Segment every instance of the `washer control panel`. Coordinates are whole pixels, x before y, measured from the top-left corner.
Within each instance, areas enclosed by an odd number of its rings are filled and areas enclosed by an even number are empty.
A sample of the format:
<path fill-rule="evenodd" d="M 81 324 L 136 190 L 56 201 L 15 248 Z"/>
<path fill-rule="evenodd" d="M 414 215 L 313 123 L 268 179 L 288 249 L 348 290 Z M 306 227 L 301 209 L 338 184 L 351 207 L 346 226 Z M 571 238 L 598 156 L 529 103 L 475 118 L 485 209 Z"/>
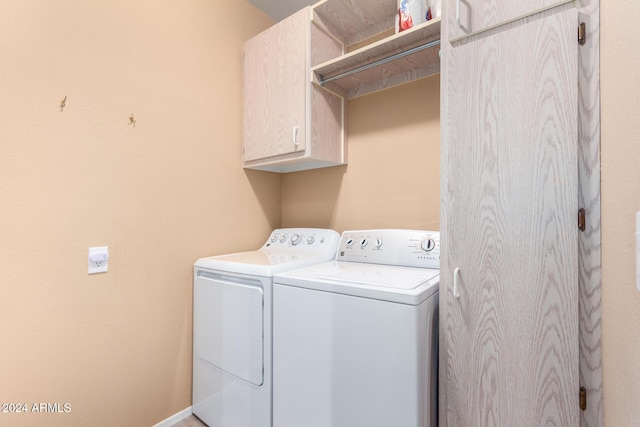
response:
<path fill-rule="evenodd" d="M 303 253 L 314 252 L 331 249 L 335 250 L 335 245 L 339 238 L 339 234 L 336 231 L 328 229 L 306 228 L 287 228 L 283 229 L 277 229 L 273 231 L 261 249 L 269 251 L 282 250 L 293 251 Z"/>
<path fill-rule="evenodd" d="M 342 233 L 336 260 L 350 262 L 358 262 L 439 269 L 440 253 L 440 234 L 436 231 L 409 230 L 399 229 L 379 229 L 377 230 L 368 230 L 346 231 Z"/>

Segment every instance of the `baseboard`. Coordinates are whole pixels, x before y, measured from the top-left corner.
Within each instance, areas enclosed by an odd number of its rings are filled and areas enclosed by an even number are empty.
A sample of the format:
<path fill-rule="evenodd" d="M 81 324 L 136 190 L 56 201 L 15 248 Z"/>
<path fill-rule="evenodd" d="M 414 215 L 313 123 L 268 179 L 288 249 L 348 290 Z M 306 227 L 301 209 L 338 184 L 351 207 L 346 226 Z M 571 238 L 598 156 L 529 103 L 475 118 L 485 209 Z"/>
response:
<path fill-rule="evenodd" d="M 160 422 L 152 427 L 170 427 L 179 422 L 185 419 L 190 417 L 193 413 L 191 406 L 183 410 Z"/>

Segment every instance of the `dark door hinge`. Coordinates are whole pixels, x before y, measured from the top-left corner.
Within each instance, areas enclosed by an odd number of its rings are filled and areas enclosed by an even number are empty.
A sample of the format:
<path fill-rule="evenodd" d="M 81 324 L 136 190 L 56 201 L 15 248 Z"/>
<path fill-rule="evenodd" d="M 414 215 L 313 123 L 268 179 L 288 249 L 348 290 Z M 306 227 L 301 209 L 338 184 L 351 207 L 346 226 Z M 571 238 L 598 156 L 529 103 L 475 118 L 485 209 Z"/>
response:
<path fill-rule="evenodd" d="M 585 210 L 584 208 L 580 208 L 578 212 L 578 226 L 580 230 L 581 231 L 585 231 L 586 227 L 586 215 Z"/>
<path fill-rule="evenodd" d="M 578 41 L 580 45 L 585 45 L 586 41 L 586 24 L 583 22 L 581 22 L 578 27 Z"/>
<path fill-rule="evenodd" d="M 580 387 L 580 409 L 583 411 L 585 411 L 587 407 L 587 392 L 585 387 Z"/>

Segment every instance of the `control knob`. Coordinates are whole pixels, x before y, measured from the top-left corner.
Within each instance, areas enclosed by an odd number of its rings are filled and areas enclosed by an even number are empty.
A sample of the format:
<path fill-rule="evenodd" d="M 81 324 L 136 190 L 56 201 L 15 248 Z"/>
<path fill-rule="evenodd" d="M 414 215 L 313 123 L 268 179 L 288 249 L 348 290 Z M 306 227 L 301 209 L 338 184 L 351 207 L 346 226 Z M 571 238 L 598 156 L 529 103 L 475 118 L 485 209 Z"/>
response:
<path fill-rule="evenodd" d="M 276 242 L 278 240 L 278 236 L 275 234 L 271 236 L 270 241 L 272 243 Z"/>
<path fill-rule="evenodd" d="M 302 239 L 300 235 L 296 234 L 293 234 L 291 238 L 291 244 L 295 246 L 296 245 L 300 243 Z"/>
<path fill-rule="evenodd" d="M 428 252 L 432 251 L 435 247 L 435 242 L 434 240 L 430 238 L 427 238 L 422 241 L 420 246 L 423 251 Z"/>
<path fill-rule="evenodd" d="M 383 242 L 381 238 L 375 238 L 374 242 L 373 244 L 376 249 L 378 249 L 382 246 Z"/>
<path fill-rule="evenodd" d="M 314 243 L 315 239 L 315 237 L 313 236 L 308 236 L 307 239 L 307 243 L 310 245 Z"/>
<path fill-rule="evenodd" d="M 281 242 L 279 243 L 284 243 L 286 241 L 288 236 L 285 234 L 281 236 L 279 240 Z"/>
<path fill-rule="evenodd" d="M 363 238 L 361 241 L 360 245 L 362 249 L 363 248 L 366 247 L 368 243 L 368 239 L 367 238 Z"/>
<path fill-rule="evenodd" d="M 354 241 L 354 239 L 352 238 L 348 238 L 346 242 L 346 246 L 351 247 L 353 245 Z"/>

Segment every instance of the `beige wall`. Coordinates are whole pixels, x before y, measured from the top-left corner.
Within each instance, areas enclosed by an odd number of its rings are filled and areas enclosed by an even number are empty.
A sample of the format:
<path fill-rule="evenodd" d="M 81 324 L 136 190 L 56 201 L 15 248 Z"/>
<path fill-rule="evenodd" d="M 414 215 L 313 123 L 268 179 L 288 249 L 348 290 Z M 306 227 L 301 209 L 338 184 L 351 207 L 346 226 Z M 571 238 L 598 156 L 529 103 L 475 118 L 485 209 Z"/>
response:
<path fill-rule="evenodd" d="M 440 156 L 439 105 L 439 76 L 435 76 L 352 100 L 347 104 L 348 165 L 344 166 L 286 174 L 283 178 L 283 226 L 308 226 L 333 228 L 339 231 L 369 228 L 410 228 L 439 230 L 439 160 Z"/>
<path fill-rule="evenodd" d="M 636 291 L 635 276 L 635 214 L 640 208 L 640 47 L 629 38 L 640 19 L 640 3 L 632 0 L 601 0 L 601 63 L 602 135 L 602 227 L 603 287 L 602 292 L 603 314 L 603 368 L 605 425 L 614 427 L 637 427 L 640 422 L 640 292 Z"/>
<path fill-rule="evenodd" d="M 71 414 L 0 414 L 1 426 L 150 426 L 191 405 L 191 293 L 192 265 L 198 257 L 258 246 L 281 221 L 281 177 L 275 174 L 242 171 L 241 165 L 241 49 L 243 41 L 270 25 L 270 19 L 245 2 L 204 0 L 158 1 L 7 0 L 0 2 L 0 270 L 0 402 L 51 403 L 71 403 Z M 109 273 L 87 276 L 87 247 L 109 245 L 111 255 Z M 131 112 L 137 120 L 135 129 L 127 123 Z M 67 107 L 61 112 L 58 105 L 65 95 Z"/>

